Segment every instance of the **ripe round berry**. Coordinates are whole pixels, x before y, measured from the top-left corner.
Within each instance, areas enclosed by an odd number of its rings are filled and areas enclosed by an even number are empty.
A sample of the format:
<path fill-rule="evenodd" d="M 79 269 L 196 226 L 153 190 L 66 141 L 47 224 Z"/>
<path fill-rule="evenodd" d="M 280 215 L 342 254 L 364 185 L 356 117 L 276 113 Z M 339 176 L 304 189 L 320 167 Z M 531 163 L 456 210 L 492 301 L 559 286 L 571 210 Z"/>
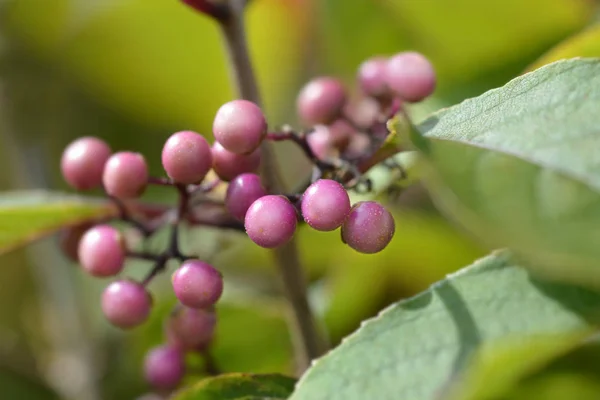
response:
<path fill-rule="evenodd" d="M 110 195 L 122 199 L 135 198 L 140 196 L 144 191 L 147 185 L 148 179 L 148 167 L 144 157 L 140 153 L 126 152 L 119 152 L 111 156 L 106 163 L 103 174 L 103 182 L 106 192 Z"/>
<path fill-rule="evenodd" d="M 309 186 L 303 195 L 301 205 L 302 214 L 305 221 L 313 228 L 320 231 L 331 231 L 336 229 L 342 224 L 349 213 L 351 208 L 350 200 L 346 189 L 339 183 L 333 180 L 327 179 L 320 179 Z"/>
<path fill-rule="evenodd" d="M 331 157 L 333 157 L 337 154 L 337 150 L 333 143 L 331 135 L 327 126 L 323 125 L 316 125 L 306 138 L 308 145 L 315 156 L 320 160 L 325 160 Z"/>
<path fill-rule="evenodd" d="M 174 134 L 169 137 L 164 146 L 162 152 L 162 164 L 169 177 L 177 183 L 186 184 L 193 184 L 202 181 L 211 168 L 212 162 L 212 155 L 210 146 L 203 136 L 197 133 L 190 131 L 182 131 Z"/>
<path fill-rule="evenodd" d="M 215 139 L 226 149 L 231 152 L 238 154 L 245 154 L 254 151 L 261 143 L 267 131 L 267 124 L 261 109 L 255 104 L 246 100 L 234 100 L 221 106 L 216 115 L 213 124 L 213 131 Z"/>
<path fill-rule="evenodd" d="M 389 87 L 403 100 L 410 102 L 418 102 L 423 100 L 434 92 L 436 85 L 436 75 L 433 67 L 430 61 L 424 55 L 414 52 L 404 52 L 396 55 L 389 60 L 386 68 L 385 79 Z"/>
<path fill-rule="evenodd" d="M 194 309 L 186 307 L 182 307 L 169 319 L 166 330 L 166 335 L 169 343 L 174 346 L 184 351 L 191 350 L 201 350 L 210 344 L 214 336 L 217 319 L 215 312 L 211 309 Z"/>
<path fill-rule="evenodd" d="M 223 291 L 223 280 L 221 274 L 213 267 L 208 263 L 198 260 L 188 260 L 177 270 L 172 274 L 172 284 L 176 296 L 183 305 L 193 308 L 203 308 L 211 306 L 215 304 L 221 296 Z"/>
<path fill-rule="evenodd" d="M 98 225 L 88 230 L 82 237 L 79 243 L 78 250 L 78 259 L 84 269 L 93 276 L 100 277 L 104 277 L 113 276 L 119 273 L 123 269 L 126 253 L 125 255 L 124 241 L 120 232 L 112 226 L 106 225 Z"/>
<path fill-rule="evenodd" d="M 82 224 L 66 228 L 61 231 L 58 238 L 59 242 L 59 246 L 66 257 L 75 262 L 79 262 L 79 258 L 78 254 L 79 244 L 83 236 L 89 229 L 93 227 L 93 223 L 84 223 Z"/>
<path fill-rule="evenodd" d="M 358 79 L 359 85 L 362 90 L 367 96 L 376 97 L 381 97 L 387 95 L 389 90 L 386 80 L 387 59 L 383 57 L 374 57 L 362 63 L 359 68 L 358 75 Z"/>
<path fill-rule="evenodd" d="M 165 390 L 171 390 L 177 387 L 181 381 L 185 373 L 185 362 L 183 353 L 178 348 L 166 345 L 152 348 L 147 354 L 144 363 L 144 373 L 146 381 L 155 388 Z"/>
<path fill-rule="evenodd" d="M 389 243 L 393 237 L 395 230 L 395 223 L 391 214 L 379 203 L 372 201 L 366 201 L 355 204 L 352 208 L 347 218 L 343 224 L 341 232 L 343 241 L 351 247 L 359 252 L 369 254 L 376 253 L 384 249 Z"/>
<path fill-rule="evenodd" d="M 91 137 L 84 137 L 76 140 L 67 146 L 62 154 L 61 163 L 61 170 L 64 178 L 69 185 L 78 190 L 89 190 L 101 186 L 104 167 L 112 152 L 108 144 L 99 138 Z"/>
<path fill-rule="evenodd" d="M 304 123 L 308 125 L 323 124 L 329 124 L 339 117 L 346 102 L 346 92 L 344 87 L 341 82 L 336 79 L 329 77 L 322 77 L 309 82 L 300 92 L 297 101 L 297 106 L 298 114 Z"/>
<path fill-rule="evenodd" d="M 248 210 L 245 217 L 245 226 L 246 232 L 252 241 L 262 247 L 269 248 L 279 247 L 289 241 L 294 235 L 297 224 L 297 214 L 295 208 L 287 198 L 277 195 L 268 195 L 260 198 L 253 203 Z"/>
<path fill-rule="evenodd" d="M 371 138 L 367 135 L 363 133 L 356 132 L 351 136 L 349 145 L 344 149 L 343 156 L 348 159 L 357 159 L 361 157 L 368 151 L 371 144 Z"/>
<path fill-rule="evenodd" d="M 342 151 L 347 147 L 353 134 L 355 130 L 349 123 L 344 120 L 339 119 L 335 121 L 328 126 L 329 130 L 330 139 L 332 144 L 337 150 Z"/>
<path fill-rule="evenodd" d="M 215 142 L 212 147 L 213 169 L 222 181 L 229 181 L 233 179 L 237 176 L 244 173 L 255 172 L 259 167 L 261 159 L 261 151 L 259 147 L 250 153 L 246 154 L 236 154 L 225 149 L 219 142 Z"/>
<path fill-rule="evenodd" d="M 103 312 L 108 321 L 118 327 L 125 329 L 132 328 L 141 324 L 146 321 L 150 313 L 152 302 L 151 296 L 141 284 L 128 280 L 120 280 L 112 283 L 106 287 L 102 295 L 101 303 Z"/>
<path fill-rule="evenodd" d="M 229 183 L 226 194 L 225 201 L 225 205 L 230 214 L 235 218 L 243 222 L 248 208 L 258 199 L 267 195 L 267 191 L 263 188 L 261 180 L 258 175 L 250 173 L 245 173 L 238 176 Z"/>

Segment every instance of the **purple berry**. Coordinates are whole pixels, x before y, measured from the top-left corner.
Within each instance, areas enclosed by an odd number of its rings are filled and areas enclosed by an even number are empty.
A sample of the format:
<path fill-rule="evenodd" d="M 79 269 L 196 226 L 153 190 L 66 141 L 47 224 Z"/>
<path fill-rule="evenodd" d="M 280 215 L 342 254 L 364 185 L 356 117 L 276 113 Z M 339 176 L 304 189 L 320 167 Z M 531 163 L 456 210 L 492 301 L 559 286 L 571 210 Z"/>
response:
<path fill-rule="evenodd" d="M 321 179 L 310 185 L 304 193 L 302 198 L 301 207 L 303 217 L 306 222 L 313 228 L 320 231 L 331 231 L 336 229 L 342 224 L 349 213 L 351 208 L 350 200 L 346 189 L 339 183 L 333 180 L 327 179 Z"/>
<path fill-rule="evenodd" d="M 351 137 L 355 130 L 347 121 L 343 120 L 337 120 L 329 125 L 329 133 L 331 138 L 331 142 L 334 147 L 342 152 L 348 145 Z"/>
<path fill-rule="evenodd" d="M 367 96 L 376 97 L 382 97 L 388 95 L 389 89 L 386 80 L 387 59 L 383 57 L 374 57 L 362 63 L 359 68 L 358 75 L 358 81 L 361 89 Z"/>
<path fill-rule="evenodd" d="M 304 123 L 308 125 L 323 124 L 327 125 L 337 119 L 340 115 L 346 102 L 346 92 L 344 87 L 341 82 L 336 79 L 328 77 L 322 77 L 309 82 L 300 92 L 297 101 L 297 106 L 298 114 Z"/>
<path fill-rule="evenodd" d="M 195 309 L 182 307 L 169 319 L 166 330 L 167 339 L 170 344 L 184 351 L 191 350 L 201 350 L 210 344 L 214 336 L 217 320 L 214 310 L 210 309 Z"/>
<path fill-rule="evenodd" d="M 111 283 L 103 292 L 101 301 L 103 313 L 110 323 L 118 327 L 125 329 L 132 328 L 141 324 L 146 321 L 150 313 L 152 302 L 151 296 L 141 284 L 128 280 L 122 280 Z"/>
<path fill-rule="evenodd" d="M 393 237 L 395 230 L 395 223 L 392 215 L 379 203 L 372 201 L 366 201 L 355 204 L 352 208 L 347 218 L 343 224 L 341 232 L 343 242 L 347 244 L 352 248 L 362 253 L 370 254 L 379 252 L 387 246 Z"/>
<path fill-rule="evenodd" d="M 181 381 L 185 373 L 185 363 L 184 354 L 177 348 L 167 345 L 152 348 L 147 354 L 144 363 L 144 373 L 146 381 L 156 389 L 171 390 L 177 387 Z"/>
<path fill-rule="evenodd" d="M 177 183 L 186 184 L 194 184 L 202 181 L 212 167 L 212 155 L 210 146 L 203 136 L 197 133 L 190 131 L 182 131 L 173 134 L 169 137 L 164 146 L 162 152 L 162 164 L 169 177 Z"/>
<path fill-rule="evenodd" d="M 119 231 L 113 227 L 108 225 L 98 225 L 88 230 L 82 237 L 79 243 L 78 250 L 78 259 L 84 269 L 93 276 L 100 277 L 114 276 L 122 271 L 125 260 L 125 249 L 123 237 Z"/>
<path fill-rule="evenodd" d="M 235 100 L 222 105 L 216 115 L 213 125 L 213 131 L 215 139 L 226 149 L 231 152 L 238 154 L 244 154 L 249 153 L 258 148 L 266 134 L 267 130 L 267 124 L 261 109 L 255 104 L 246 100 Z"/>
<path fill-rule="evenodd" d="M 252 241 L 262 247 L 269 248 L 279 247 L 289 241 L 294 235 L 297 224 L 297 214 L 295 208 L 287 198 L 277 195 L 267 195 L 258 199 L 251 205 L 246 214 L 245 219 L 245 226 L 246 232 Z"/>
<path fill-rule="evenodd" d="M 359 158 L 365 154 L 369 149 L 371 145 L 371 140 L 367 134 L 357 132 L 352 135 L 349 144 L 343 152 L 343 156 L 349 159 L 355 159 Z"/>
<path fill-rule="evenodd" d="M 211 306 L 215 304 L 221 296 L 223 291 L 223 280 L 221 274 L 213 267 L 209 264 L 199 260 L 187 260 L 172 276 L 172 284 L 176 296 L 183 305 L 193 308 L 203 308 Z"/>
<path fill-rule="evenodd" d="M 258 199 L 267 195 L 267 191 L 263 188 L 261 180 L 258 175 L 250 173 L 246 173 L 238 176 L 229 183 L 226 194 L 225 201 L 225 205 L 230 214 L 235 218 L 243 222 L 248 208 Z"/>
<path fill-rule="evenodd" d="M 67 146 L 62 154 L 61 163 L 61 171 L 67 183 L 74 188 L 78 190 L 88 190 L 101 186 L 104 167 L 112 152 L 109 146 L 103 140 L 93 137 L 83 137 L 76 140 Z"/>
<path fill-rule="evenodd" d="M 233 153 L 225 149 L 219 142 L 215 142 L 212 147 L 213 169 L 222 181 L 229 181 L 233 179 L 237 176 L 244 173 L 255 172 L 259 167 L 261 159 L 261 151 L 259 147 L 250 153 L 246 154 L 239 154 Z"/>
<path fill-rule="evenodd" d="M 316 125 L 306 138 L 308 145 L 315 156 L 320 160 L 326 160 L 337 155 L 337 150 L 333 143 L 331 135 L 327 126 L 323 125 Z"/>
<path fill-rule="evenodd" d="M 103 174 L 103 181 L 106 192 L 110 195 L 122 199 L 126 199 L 139 197 L 144 191 L 147 185 L 148 179 L 148 167 L 144 157 L 140 153 L 126 152 L 119 152 L 111 156 L 106 163 Z"/>
<path fill-rule="evenodd" d="M 424 55 L 414 52 L 403 52 L 392 57 L 388 62 L 386 69 L 386 81 L 389 87 L 403 100 L 410 102 L 418 102 L 423 100 L 434 92 L 436 85 L 436 75 L 433 67 L 430 61 Z"/>

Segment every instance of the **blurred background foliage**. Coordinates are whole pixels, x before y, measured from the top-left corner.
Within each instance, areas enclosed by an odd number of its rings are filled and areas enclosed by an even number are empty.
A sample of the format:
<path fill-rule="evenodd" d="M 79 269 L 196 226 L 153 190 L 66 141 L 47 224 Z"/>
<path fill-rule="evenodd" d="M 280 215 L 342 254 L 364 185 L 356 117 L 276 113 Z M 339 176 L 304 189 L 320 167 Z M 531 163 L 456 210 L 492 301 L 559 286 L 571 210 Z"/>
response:
<path fill-rule="evenodd" d="M 194 129 L 211 139 L 211 123 L 218 106 L 232 97 L 218 29 L 211 21 L 174 0 L 0 0 L 0 189 L 31 187 L 67 189 L 59 175 L 58 161 L 64 145 L 80 135 L 97 135 L 109 141 L 114 149 L 133 149 L 146 154 L 155 175 L 161 174 L 159 154 L 166 136 L 177 130 Z M 351 86 L 357 66 L 367 57 L 410 49 L 421 51 L 431 58 L 439 74 L 439 88 L 435 96 L 412 110 L 416 118 L 506 83 L 567 38 L 585 31 L 581 37 L 564 43 L 542 60 L 581 55 L 600 56 L 599 32 L 593 26 L 598 16 L 598 2 L 591 0 L 419 0 L 253 0 L 248 13 L 249 39 L 271 126 L 297 122 L 293 98 L 304 81 L 317 74 L 337 74 Z M 85 276 L 58 253 L 54 238 L 2 257 L 0 303 L 0 385 L 5 399 L 132 399 L 146 391 L 139 368 L 146 349 L 162 341 L 162 319 L 173 303 L 167 278 L 153 284 L 157 306 L 149 323 L 126 334 L 109 327 L 99 315 L 99 294 L 106 282 Z M 475 241 L 438 215 L 422 188 L 416 187 L 386 199 L 397 215 L 397 234 L 387 251 L 371 256 L 359 255 L 342 244 L 338 234 L 300 230 L 299 239 L 304 263 L 311 280 L 311 299 L 334 344 L 388 304 L 416 293 L 486 252 Z M 186 233 L 186 245 L 198 251 L 223 270 L 227 287 L 220 311 L 221 323 L 212 356 L 223 371 L 292 372 L 291 348 L 277 279 L 268 254 L 237 235 L 203 229 Z M 288 182 L 294 182 L 307 172 L 297 151 L 282 145 L 279 151 Z M 154 189 L 147 194 L 151 200 L 170 200 L 169 194 Z M 139 264 L 130 266 L 131 276 L 142 275 L 148 266 Z M 191 360 L 199 369 L 202 361 Z"/>

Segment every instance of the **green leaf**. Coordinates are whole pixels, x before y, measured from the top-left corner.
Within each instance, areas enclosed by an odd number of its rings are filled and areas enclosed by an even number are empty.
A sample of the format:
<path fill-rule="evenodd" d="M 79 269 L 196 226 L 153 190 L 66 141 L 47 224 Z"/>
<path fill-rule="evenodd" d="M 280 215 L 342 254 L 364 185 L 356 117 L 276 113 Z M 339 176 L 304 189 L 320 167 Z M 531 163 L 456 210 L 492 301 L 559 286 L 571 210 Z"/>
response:
<path fill-rule="evenodd" d="M 286 376 L 275 374 L 256 375 L 248 374 L 228 374 L 212 378 L 205 379 L 187 389 L 184 389 L 174 396 L 174 400 L 254 400 L 285 399 L 290 395 L 294 387 L 295 380 Z"/>
<path fill-rule="evenodd" d="M 527 70 L 532 71 L 552 62 L 577 57 L 600 57 L 600 26 L 596 25 L 584 31 L 565 40 L 550 50 L 532 65 Z"/>
<path fill-rule="evenodd" d="M 69 225 L 73 225 L 87 220 L 105 217 L 115 214 L 116 210 L 108 202 L 75 196 L 62 193 L 34 190 L 32 191 L 25 191 L 3 192 L 0 196 L 0 254 L 5 253 L 30 242 L 41 238 Z"/>
<path fill-rule="evenodd" d="M 381 313 L 378 317 L 368 321 L 356 332 L 344 340 L 340 346 L 313 364 L 312 368 L 301 378 L 290 400 L 342 400 L 366 399 L 391 400 L 402 399 L 421 400 L 434 399 L 464 368 L 475 351 L 486 343 L 505 338 L 574 332 L 588 328 L 594 321 L 591 317 L 600 307 L 600 294 L 578 287 L 538 280 L 511 260 L 510 254 L 502 252 L 487 257 L 436 284 L 429 290 L 413 298 L 397 303 Z"/>
<path fill-rule="evenodd" d="M 417 127 L 423 135 L 413 134 L 412 139 L 432 167 L 427 182 L 439 206 L 482 239 L 495 247 L 511 247 L 529 260 L 532 267 L 539 264 L 545 266 L 537 269 L 557 278 L 600 286 L 600 249 L 599 242 L 600 208 L 600 135 L 598 129 L 597 111 L 600 106 L 600 59 L 575 59 L 556 62 L 512 81 L 502 88 L 496 89 L 435 114 Z"/>

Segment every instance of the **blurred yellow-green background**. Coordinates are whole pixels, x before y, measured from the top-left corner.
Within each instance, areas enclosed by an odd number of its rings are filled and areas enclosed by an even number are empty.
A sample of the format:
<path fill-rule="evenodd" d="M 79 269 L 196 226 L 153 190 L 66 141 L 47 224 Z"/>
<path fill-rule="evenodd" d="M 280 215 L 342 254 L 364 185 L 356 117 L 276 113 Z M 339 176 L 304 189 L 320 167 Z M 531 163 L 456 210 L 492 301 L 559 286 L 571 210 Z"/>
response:
<path fill-rule="evenodd" d="M 154 175 L 161 175 L 159 154 L 166 137 L 176 130 L 194 129 L 212 139 L 210 127 L 218 106 L 232 97 L 221 39 L 216 24 L 175 0 L 0 0 L 0 189 L 33 188 L 67 189 L 60 177 L 58 163 L 62 148 L 77 136 L 94 135 L 107 139 L 115 150 L 132 149 L 146 154 Z M 248 36 L 271 127 L 297 121 L 294 111 L 295 93 L 309 77 L 329 73 L 343 78 L 351 89 L 357 66 L 368 57 L 410 49 L 422 52 L 433 61 L 439 76 L 439 87 L 434 97 L 411 110 L 418 117 L 506 83 L 568 37 L 593 27 L 598 15 L 598 1 L 584 0 L 253 0 L 247 14 Z M 153 283 L 156 305 L 151 322 L 126 334 L 109 327 L 99 314 L 99 294 L 107 282 L 85 276 L 59 253 L 54 237 L 0 258 L 0 399 L 132 399 L 148 391 L 141 378 L 141 363 L 145 350 L 162 342 L 162 318 L 174 303 L 166 276 Z M 386 199 L 397 215 L 397 233 L 389 249 L 375 256 L 359 255 L 342 244 L 337 233 L 299 232 L 302 259 L 311 280 L 310 297 L 334 344 L 391 302 L 415 294 L 452 271 L 486 253 L 480 245 L 437 214 L 423 190 L 418 187 Z M 221 321 L 214 351 L 217 363 L 223 371 L 294 372 L 279 285 L 269 255 L 237 235 L 202 230 L 187 233 L 184 244 L 199 251 L 225 273 L 226 295 L 219 308 Z M 278 152 L 289 184 L 307 173 L 296 150 L 281 145 Z M 128 267 L 132 276 L 143 274 L 149 267 L 142 263 Z M 157 189 L 147 195 L 154 200 L 170 200 L 169 194 Z M 596 48 L 580 49 L 590 56 Z"/>

